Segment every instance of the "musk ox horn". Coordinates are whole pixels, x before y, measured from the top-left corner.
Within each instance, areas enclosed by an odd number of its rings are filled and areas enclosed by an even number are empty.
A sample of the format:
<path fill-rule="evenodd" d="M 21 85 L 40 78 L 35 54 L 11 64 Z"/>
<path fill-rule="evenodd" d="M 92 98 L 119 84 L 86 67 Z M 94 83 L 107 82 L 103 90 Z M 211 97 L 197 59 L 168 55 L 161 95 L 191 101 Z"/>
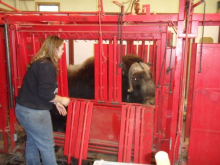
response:
<path fill-rule="evenodd" d="M 127 90 L 129 93 L 133 92 L 133 88 L 131 80 L 132 80 L 132 75 L 133 77 L 134 73 L 141 71 L 146 71 L 144 72 L 148 75 L 146 76 L 150 76 L 149 71 L 150 71 L 150 67 L 146 64 L 142 62 L 136 62 L 132 64 L 129 70 L 128 77 L 129 85 L 129 89 Z"/>

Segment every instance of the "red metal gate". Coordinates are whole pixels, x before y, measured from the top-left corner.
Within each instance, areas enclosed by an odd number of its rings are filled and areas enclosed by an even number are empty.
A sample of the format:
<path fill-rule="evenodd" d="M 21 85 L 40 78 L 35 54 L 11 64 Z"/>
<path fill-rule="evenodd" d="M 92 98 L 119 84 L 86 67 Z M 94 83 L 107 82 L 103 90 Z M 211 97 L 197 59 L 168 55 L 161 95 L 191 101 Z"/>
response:
<path fill-rule="evenodd" d="M 193 165 L 197 164 L 202 165 L 216 165 L 220 164 L 220 149 L 220 129 L 219 125 L 220 113 L 219 109 L 220 107 L 220 80 L 219 76 L 220 64 L 219 66 L 220 56 L 219 54 L 220 50 L 220 44 L 204 44 L 202 51 L 202 57 L 200 53 L 201 51 L 201 44 L 193 44 L 192 49 L 192 57 L 190 74 L 190 87 L 188 104 L 187 111 L 187 121 L 186 126 L 190 125 L 190 137 L 189 146 L 188 161 L 188 165 Z"/>
<path fill-rule="evenodd" d="M 113 39 L 113 44 L 108 44 L 108 50 L 106 45 L 100 44 L 96 47 L 95 60 L 96 89 L 95 101 L 99 104 L 105 104 L 108 108 L 115 107 L 110 104 L 119 104 L 116 109 L 121 109 L 120 114 L 120 120 L 130 120 L 130 118 L 137 116 L 136 120 L 126 123 L 128 124 L 120 124 L 121 122 L 115 125 L 117 132 L 112 132 L 112 135 L 116 137 L 122 137 L 119 144 L 119 138 L 116 142 L 116 146 L 120 145 L 114 154 L 119 154 L 119 161 L 129 162 L 134 157 L 134 162 L 150 163 L 150 153 L 153 146 L 153 152 L 160 150 L 164 150 L 170 153 L 171 160 L 173 150 L 170 146 L 170 139 L 171 135 L 175 140 L 175 131 L 170 131 L 171 123 L 174 122 L 173 127 L 176 127 L 176 120 L 170 121 L 170 113 L 176 117 L 177 109 L 173 110 L 172 106 L 168 111 L 167 98 L 172 95 L 168 90 L 174 90 L 174 78 L 170 77 L 170 75 L 174 75 L 174 72 L 165 73 L 169 64 L 165 62 L 170 60 L 170 56 L 166 56 L 167 52 L 166 48 L 167 34 L 167 26 L 154 27 L 146 25 L 144 28 L 142 27 L 127 26 L 124 30 L 126 32 L 136 29 L 135 32 L 140 36 L 143 41 L 152 39 L 152 35 L 155 40 L 153 41 L 157 46 L 154 45 L 154 58 L 149 54 L 149 59 L 153 61 L 154 70 L 153 74 L 158 87 L 156 90 L 156 103 L 155 110 L 149 110 L 152 112 L 147 115 L 144 113 L 150 111 L 143 107 L 140 109 L 136 108 L 136 107 L 129 109 L 129 114 L 125 114 L 121 104 L 121 85 L 120 68 L 117 76 L 116 71 L 116 60 L 116 37 L 111 38 L 117 33 L 114 31 L 112 35 L 106 35 L 106 39 Z M 14 97 L 16 96 L 21 85 L 23 77 L 26 71 L 26 66 L 32 57 L 40 47 L 44 39 L 49 35 L 57 35 L 63 38 L 70 39 L 77 39 L 81 37 L 80 39 L 85 39 L 85 32 L 81 32 L 81 28 L 77 27 L 76 28 L 78 35 L 73 35 L 77 32 L 73 31 L 70 35 L 71 28 L 67 25 L 58 26 L 50 25 L 42 25 L 36 24 L 25 26 L 21 24 L 11 24 L 9 30 L 9 34 L 11 49 L 12 72 L 14 91 Z M 59 87 L 62 95 L 68 95 L 66 75 L 65 54 L 61 59 L 62 67 L 60 68 Z M 132 136 L 133 132 L 134 126 L 140 128 L 141 139 Z M 65 137 L 60 134 L 55 139 L 55 143 L 62 146 Z M 127 150 L 122 146 L 133 140 L 136 141 L 134 149 L 130 146 Z M 142 30 L 150 31 L 151 35 L 144 36 L 140 33 L 137 32 Z M 106 26 L 103 25 L 103 29 L 112 34 L 112 32 L 108 25 Z M 91 128 L 95 128 L 99 126 L 92 120 Z M 99 146 L 90 145 L 88 151 L 93 150 Z M 172 57 L 172 67 L 174 68 L 175 61 L 174 54 Z M 149 122 L 147 126 L 137 124 L 144 121 L 145 122 Z M 15 121 L 15 117 L 12 109 L 11 118 Z M 107 66 L 106 59 L 107 57 L 106 52 L 109 54 L 108 64 Z M 95 138 L 97 141 L 102 135 L 98 134 Z M 99 105 L 101 111 L 107 108 Z M 125 40 L 129 40 L 131 36 L 125 36 Z M 109 116 L 114 117 L 114 112 L 113 110 Z M 125 135 L 130 137 L 127 139 L 122 139 Z M 138 153 L 133 155 L 133 150 L 138 151 Z M 172 96 L 169 100 L 171 107 L 172 100 Z M 117 30 L 116 26 L 112 26 L 113 30 Z M 90 35 L 90 30 L 95 30 L 91 28 L 87 30 Z M 147 47 L 143 46 L 142 53 Z M 90 138 L 94 136 L 92 130 Z M 144 149 L 140 146 L 142 143 L 145 147 Z M 144 136 L 148 139 L 143 140 Z M 9 122 L 13 125 L 15 122 Z M 92 139 L 90 143 L 94 143 Z M 62 27 L 62 32 L 59 31 Z M 98 38 L 94 35 L 95 39 Z M 97 28 L 95 25 L 93 28 Z"/>

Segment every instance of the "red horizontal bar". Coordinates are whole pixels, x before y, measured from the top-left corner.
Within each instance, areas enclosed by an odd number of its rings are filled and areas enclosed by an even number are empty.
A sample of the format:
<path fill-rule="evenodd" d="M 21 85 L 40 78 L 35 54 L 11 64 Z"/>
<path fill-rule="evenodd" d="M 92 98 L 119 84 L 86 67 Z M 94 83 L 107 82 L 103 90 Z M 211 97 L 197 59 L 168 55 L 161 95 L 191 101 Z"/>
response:
<path fill-rule="evenodd" d="M 66 32 L 82 32 L 80 33 L 87 32 L 93 33 L 95 32 L 99 32 L 99 25 L 86 24 L 82 25 L 39 25 L 34 25 L 20 24 L 17 29 L 19 31 L 30 31 L 34 32 L 41 31 L 51 31 L 53 29 L 52 31 Z M 161 33 L 166 32 L 167 27 L 166 25 L 162 26 L 154 25 L 147 25 L 141 24 L 143 25 L 127 25 L 123 27 L 123 33 L 129 32 L 136 33 L 145 33 L 149 34 L 150 33 Z M 106 25 L 102 25 L 102 30 L 103 36 L 104 38 L 104 33 L 110 32 L 112 33 L 117 32 L 117 24 L 115 25 L 108 25 L 104 24 Z"/>
<path fill-rule="evenodd" d="M 36 15 L 52 15 L 50 14 L 59 15 L 67 15 L 65 16 L 74 15 L 78 15 L 82 14 L 84 15 L 86 14 L 91 15 L 95 15 L 99 13 L 97 12 L 41 12 L 37 11 L 31 12 L 24 11 L 14 12 L 8 11 L 10 12 L 4 12 L 5 15 L 12 15 L 10 14 L 17 15 L 15 14 L 20 15 L 27 15 L 25 16 L 29 15 L 27 16 Z"/>
<path fill-rule="evenodd" d="M 205 21 L 219 21 L 220 19 L 220 15 L 218 12 L 217 14 L 213 13 L 214 14 L 205 14 Z M 203 14 L 193 14 L 192 16 L 192 20 L 204 21 L 203 20 Z"/>
<path fill-rule="evenodd" d="M 95 146 L 89 145 L 89 148 L 98 149 L 107 150 L 111 151 L 115 151 L 118 152 L 118 149 L 105 147 Z"/>
<path fill-rule="evenodd" d="M 91 145 L 95 145 L 93 144 L 98 145 L 100 145 L 112 147 L 118 147 L 118 143 L 112 144 L 114 143 L 109 143 L 105 142 L 107 143 L 103 142 L 99 141 L 101 142 L 97 141 L 98 142 L 93 141 L 90 141 L 89 144 Z"/>
<path fill-rule="evenodd" d="M 98 23 L 99 19 L 99 16 L 97 15 L 71 15 L 67 16 L 63 15 L 59 15 L 62 13 L 59 13 L 51 15 L 37 15 L 30 13 L 31 14 L 24 13 L 27 15 L 8 15 L 6 16 L 6 20 L 24 22 L 28 22 L 28 21 L 32 22 L 51 21 L 70 22 L 94 22 Z M 152 15 L 125 15 L 123 18 L 123 22 L 167 22 L 174 21 L 172 22 L 178 21 L 178 14 L 154 14 Z M 103 15 L 102 23 L 117 23 L 118 21 L 118 15 L 105 15 L 104 17 Z"/>
<path fill-rule="evenodd" d="M 88 148 L 88 151 L 98 152 L 99 153 L 103 153 L 115 155 L 118 155 L 118 153 L 109 151 L 105 151 L 101 150 Z"/>

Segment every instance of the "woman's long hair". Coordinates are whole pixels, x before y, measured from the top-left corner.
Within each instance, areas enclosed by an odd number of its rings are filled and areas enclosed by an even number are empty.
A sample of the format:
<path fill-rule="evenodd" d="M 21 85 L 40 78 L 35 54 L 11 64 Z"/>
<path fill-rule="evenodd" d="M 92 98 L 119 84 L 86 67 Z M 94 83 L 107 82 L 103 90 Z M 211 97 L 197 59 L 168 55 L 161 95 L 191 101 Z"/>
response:
<path fill-rule="evenodd" d="M 63 44 L 64 40 L 56 36 L 51 36 L 47 37 L 37 54 L 36 54 L 27 67 L 28 68 L 36 61 L 40 60 L 41 61 L 49 61 L 53 64 L 57 71 L 58 71 L 58 58 L 57 49 Z"/>

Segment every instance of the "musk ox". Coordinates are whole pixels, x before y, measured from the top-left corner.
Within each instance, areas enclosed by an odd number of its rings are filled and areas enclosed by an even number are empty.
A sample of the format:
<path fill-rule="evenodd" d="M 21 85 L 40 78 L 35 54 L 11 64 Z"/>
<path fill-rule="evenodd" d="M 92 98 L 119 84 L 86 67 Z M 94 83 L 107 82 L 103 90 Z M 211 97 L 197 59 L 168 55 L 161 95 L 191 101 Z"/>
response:
<path fill-rule="evenodd" d="M 122 101 L 125 102 L 133 103 L 150 104 L 154 104 L 155 92 L 155 87 L 150 68 L 147 64 L 145 64 L 141 58 L 136 55 L 127 55 L 122 57 Z M 78 65 L 72 65 L 68 66 L 68 79 L 69 97 L 89 99 L 94 99 L 94 85 L 95 87 L 94 80 L 94 57 L 87 58 L 82 64 Z M 66 117 L 60 116 L 56 110 L 52 110 L 51 112 L 53 127 L 55 132 L 65 132 L 66 124 Z"/>
<path fill-rule="evenodd" d="M 148 102 L 149 98 L 154 98 L 155 94 L 155 87 L 150 68 L 147 64 L 145 64 L 141 58 L 135 55 L 127 55 L 122 57 L 122 102 L 138 103 L 149 104 L 153 104 L 153 101 Z M 79 66 L 68 66 L 68 80 L 69 96 L 72 97 L 77 98 L 94 99 L 94 57 L 91 57 L 86 60 Z"/>

